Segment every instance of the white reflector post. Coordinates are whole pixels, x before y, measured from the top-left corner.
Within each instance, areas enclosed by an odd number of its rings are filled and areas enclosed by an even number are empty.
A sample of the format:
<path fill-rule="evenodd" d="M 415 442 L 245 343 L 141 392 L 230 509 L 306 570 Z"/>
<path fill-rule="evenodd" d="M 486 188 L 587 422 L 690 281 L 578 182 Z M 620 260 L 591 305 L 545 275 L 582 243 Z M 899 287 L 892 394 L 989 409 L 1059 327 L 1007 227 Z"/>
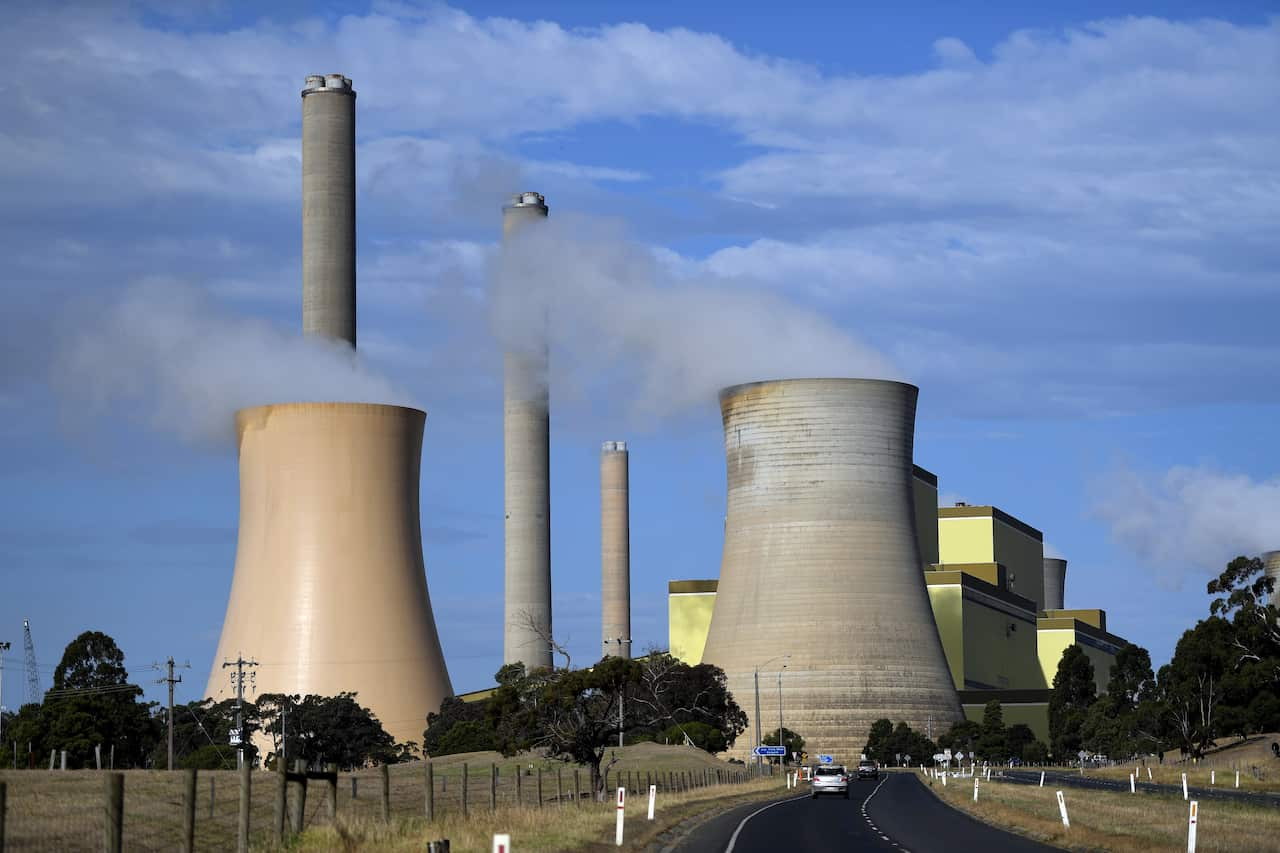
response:
<path fill-rule="evenodd" d="M 1188 853 L 1194 853 L 1196 846 L 1196 839 L 1198 816 L 1198 801 L 1191 801 L 1189 807 L 1189 818 L 1187 848 Z"/>
<path fill-rule="evenodd" d="M 1184 801 L 1188 799 L 1187 775 L 1184 771 L 1182 774 L 1182 789 L 1184 796 Z"/>
<path fill-rule="evenodd" d="M 1064 827 L 1068 828 L 1070 827 L 1067 809 L 1064 796 L 1062 791 L 1057 791 L 1056 794 L 1060 810 L 1061 817 Z"/>
<path fill-rule="evenodd" d="M 650 785 L 649 789 L 648 808 L 647 819 L 653 821 L 654 817 L 656 794 L 656 785 Z"/>
<path fill-rule="evenodd" d="M 1148 777 L 1149 781 L 1153 781 L 1152 772 L 1150 767 L 1148 767 L 1147 770 Z"/>
<path fill-rule="evenodd" d="M 1216 784 L 1216 770 L 1211 770 L 1211 785 Z"/>
<path fill-rule="evenodd" d="M 1043 787 L 1045 776 L 1045 774 L 1043 770 L 1040 775 L 1040 779 L 1039 784 L 1040 787 Z"/>
<path fill-rule="evenodd" d="M 1131 789 L 1131 794 L 1136 793 L 1136 786 L 1134 774 L 1131 773 L 1129 776 L 1130 785 Z"/>
<path fill-rule="evenodd" d="M 494 834 L 492 844 L 492 853 L 511 853 L 510 834 Z"/>
<path fill-rule="evenodd" d="M 975 777 L 974 782 L 973 798 L 974 802 L 978 802 L 979 782 Z"/>
<path fill-rule="evenodd" d="M 1235 773 L 1235 787 L 1239 789 L 1239 777 L 1240 775 L 1238 770 L 1236 770 Z"/>
<path fill-rule="evenodd" d="M 625 799 L 626 789 L 622 787 L 617 788 L 616 813 L 616 839 L 615 844 L 619 847 L 623 845 L 625 806 Z"/>

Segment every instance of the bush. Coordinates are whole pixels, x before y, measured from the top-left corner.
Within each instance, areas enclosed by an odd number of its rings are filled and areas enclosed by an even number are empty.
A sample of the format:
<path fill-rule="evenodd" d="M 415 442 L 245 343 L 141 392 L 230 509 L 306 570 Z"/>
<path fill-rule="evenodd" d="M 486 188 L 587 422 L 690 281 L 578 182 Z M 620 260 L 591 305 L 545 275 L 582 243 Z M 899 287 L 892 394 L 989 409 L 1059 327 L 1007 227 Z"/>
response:
<path fill-rule="evenodd" d="M 721 730 L 705 723 L 697 722 L 691 722 L 678 725 L 674 725 L 661 732 L 656 738 L 659 742 L 675 744 L 683 744 L 686 734 L 695 746 L 710 753 L 717 753 L 725 751 L 728 747 L 727 739 Z"/>
<path fill-rule="evenodd" d="M 495 750 L 497 746 L 493 730 L 484 721 L 464 721 L 453 724 L 440 738 L 435 755 L 444 755 Z"/>

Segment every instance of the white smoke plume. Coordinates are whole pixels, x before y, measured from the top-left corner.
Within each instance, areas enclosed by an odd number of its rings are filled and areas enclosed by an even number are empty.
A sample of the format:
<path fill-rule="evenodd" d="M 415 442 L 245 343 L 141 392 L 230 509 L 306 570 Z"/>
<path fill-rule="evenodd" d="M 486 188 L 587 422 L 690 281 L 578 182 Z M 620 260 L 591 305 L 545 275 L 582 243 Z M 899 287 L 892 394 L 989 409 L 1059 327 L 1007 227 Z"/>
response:
<path fill-rule="evenodd" d="M 753 290 L 732 279 L 678 275 L 647 250 L 627 239 L 619 224 L 555 214 L 545 222 L 518 231 L 498 254 L 493 277 L 495 331 L 503 347 L 523 351 L 538 347 L 545 328 L 551 351 L 551 383 L 557 400 L 578 394 L 624 399 L 631 411 L 659 416 L 714 402 L 718 389 L 741 382 L 798 377 L 896 378 L 897 373 L 885 359 L 818 313 L 799 307 L 772 293 Z"/>
<path fill-rule="evenodd" d="M 1111 539 L 1135 554 L 1174 588 L 1187 577 L 1202 578 L 1217 575 L 1232 558 L 1241 555 L 1254 555 L 1280 547 L 1280 478 L 1256 481 L 1245 475 L 1224 473 L 1205 467 L 1176 466 L 1157 478 L 1146 477 L 1124 466 L 1097 482 L 1093 514 L 1109 526 Z"/>
<path fill-rule="evenodd" d="M 409 404 L 407 395 L 388 381 L 366 369 L 356 353 L 343 344 L 288 333 L 263 320 L 236 316 L 213 302 L 199 290 L 176 282 L 151 280 L 127 288 L 91 317 L 68 317 L 68 328 L 52 364 L 54 385 L 75 405 L 126 413 L 149 426 L 196 444 L 218 445 L 234 441 L 234 412 L 242 407 L 283 402 L 357 402 Z"/>

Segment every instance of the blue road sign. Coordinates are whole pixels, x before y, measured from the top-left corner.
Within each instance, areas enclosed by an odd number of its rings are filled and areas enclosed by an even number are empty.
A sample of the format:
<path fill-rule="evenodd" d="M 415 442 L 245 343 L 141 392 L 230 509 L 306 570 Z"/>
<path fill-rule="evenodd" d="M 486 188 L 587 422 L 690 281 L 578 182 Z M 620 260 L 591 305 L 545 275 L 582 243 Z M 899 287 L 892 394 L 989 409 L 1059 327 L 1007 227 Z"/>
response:
<path fill-rule="evenodd" d="M 824 765 L 833 763 L 833 756 L 828 754 L 820 754 L 818 757 L 820 763 Z"/>
<path fill-rule="evenodd" d="M 761 757 L 782 757 L 786 755 L 786 748 L 783 746 L 767 746 L 764 745 L 755 747 L 754 754 Z"/>

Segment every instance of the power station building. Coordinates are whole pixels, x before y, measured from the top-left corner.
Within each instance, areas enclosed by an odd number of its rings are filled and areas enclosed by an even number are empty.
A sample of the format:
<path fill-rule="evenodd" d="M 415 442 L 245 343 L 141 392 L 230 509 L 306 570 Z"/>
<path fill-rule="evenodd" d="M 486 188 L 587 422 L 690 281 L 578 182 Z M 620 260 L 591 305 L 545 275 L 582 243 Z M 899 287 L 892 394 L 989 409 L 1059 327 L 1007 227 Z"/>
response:
<path fill-rule="evenodd" d="M 921 581 L 926 590 L 933 624 L 945 655 L 947 678 L 968 718 L 980 721 L 986 704 L 994 698 L 1001 702 L 1006 725 L 1025 723 L 1048 744 L 1048 695 L 1064 650 L 1073 644 L 1081 647 L 1093 664 L 1098 691 L 1104 693 L 1113 661 L 1127 641 L 1107 631 L 1106 614 L 1100 610 L 1062 609 L 1066 560 L 1044 557 L 1043 533 L 994 506 L 937 507 L 937 477 L 920 466 L 910 466 Z M 687 663 L 716 662 L 706 654 L 706 640 L 714 619 L 720 618 L 721 579 L 673 580 L 667 585 L 670 653 Z M 786 686 L 797 680 L 790 662 L 781 680 L 783 725 L 798 732 L 812 748 L 827 752 L 841 748 L 821 730 L 806 730 L 804 718 L 787 710 L 798 698 Z M 884 705 L 868 713 L 906 722 L 935 738 L 949 727 L 951 719 L 940 713 L 920 723 Z M 843 715 L 842 725 L 862 733 L 854 738 L 856 755 L 866 737 L 860 715 Z M 840 579 L 845 587 L 856 592 L 868 589 L 859 573 L 851 570 Z M 775 630 L 770 633 L 772 647 L 786 654 L 789 634 Z M 771 700 L 774 711 L 764 710 L 763 731 L 777 730 L 776 698 Z M 756 712 L 750 694 L 734 693 L 749 717 Z M 812 633 L 825 623 L 816 610 L 805 624 Z M 772 679 L 780 666 L 775 662 L 761 671 Z M 846 512 L 866 511 L 864 507 L 849 502 Z M 772 589 L 762 583 L 759 594 L 770 597 Z"/>

